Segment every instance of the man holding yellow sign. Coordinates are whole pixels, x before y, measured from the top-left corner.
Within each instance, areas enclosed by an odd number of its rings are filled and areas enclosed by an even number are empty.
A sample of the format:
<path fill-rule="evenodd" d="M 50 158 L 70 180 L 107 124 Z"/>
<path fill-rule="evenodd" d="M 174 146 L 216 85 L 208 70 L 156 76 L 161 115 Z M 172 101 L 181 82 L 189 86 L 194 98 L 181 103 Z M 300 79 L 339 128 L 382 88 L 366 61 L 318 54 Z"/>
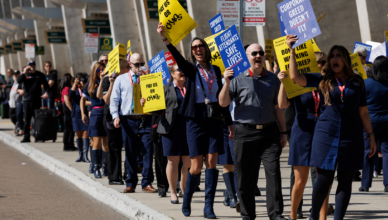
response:
<path fill-rule="evenodd" d="M 149 138 L 149 134 L 151 129 L 151 117 L 143 114 L 138 114 L 134 113 L 134 108 L 133 89 L 135 85 L 140 83 L 140 75 L 144 74 L 143 70 L 145 63 L 142 56 L 135 52 L 130 58 L 131 65 L 131 69 L 128 74 L 119 75 L 116 79 L 112 91 L 110 102 L 110 111 L 116 128 L 122 127 L 122 135 L 125 149 L 126 163 L 125 163 L 128 176 L 126 180 L 126 189 L 122 192 L 127 193 L 134 193 L 138 182 L 137 171 L 137 157 L 139 149 L 139 142 L 142 142 L 141 147 L 143 152 L 144 160 L 143 164 L 144 168 L 142 172 L 143 178 L 141 182 L 143 192 L 155 193 L 158 191 L 153 188 L 151 184 L 154 180 L 152 165 L 153 161 L 153 151 L 154 153 L 152 142 Z M 119 110 L 119 106 L 121 103 L 120 112 Z"/>

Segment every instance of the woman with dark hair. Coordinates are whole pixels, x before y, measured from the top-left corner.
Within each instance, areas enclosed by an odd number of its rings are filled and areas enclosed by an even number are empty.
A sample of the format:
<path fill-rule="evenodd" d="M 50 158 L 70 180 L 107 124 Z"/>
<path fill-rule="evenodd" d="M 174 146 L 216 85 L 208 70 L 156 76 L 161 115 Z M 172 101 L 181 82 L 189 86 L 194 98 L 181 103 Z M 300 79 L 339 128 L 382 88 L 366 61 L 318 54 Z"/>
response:
<path fill-rule="evenodd" d="M 69 95 L 70 88 L 72 87 L 73 83 L 73 77 L 68 73 L 66 73 L 62 78 L 60 83 L 59 90 L 61 93 L 61 98 L 64 115 L 64 130 L 63 139 L 64 147 L 64 151 L 69 151 L 69 149 L 75 148 L 74 145 L 74 134 L 72 126 L 71 112 L 72 106 L 72 101 Z"/>
<path fill-rule="evenodd" d="M 185 216 L 190 216 L 191 212 L 191 203 L 192 197 L 200 178 L 204 154 L 205 156 L 206 171 L 205 186 L 205 198 L 204 217 L 212 219 L 216 218 L 213 209 L 215 195 L 219 172 L 216 168 L 217 156 L 224 153 L 223 133 L 222 132 L 223 120 L 220 118 L 209 117 L 207 113 L 208 106 L 213 106 L 215 111 L 220 115 L 226 116 L 230 118 L 230 113 L 228 108 L 221 108 L 218 103 L 218 97 L 219 93 L 222 88 L 222 80 L 220 68 L 211 64 L 211 54 L 207 43 L 202 39 L 197 37 L 193 39 L 190 45 L 191 51 L 191 59 L 192 63 L 188 62 L 169 41 L 164 35 L 164 27 L 160 22 L 157 29 L 164 42 L 176 61 L 179 68 L 184 74 L 186 79 L 186 94 L 179 109 L 179 113 L 186 116 L 186 127 L 187 139 L 191 161 L 191 167 L 187 175 L 186 189 L 184 193 L 182 211 Z"/>
<path fill-rule="evenodd" d="M 373 63 L 371 74 L 369 78 L 365 80 L 365 84 L 367 103 L 372 125 L 373 131 L 375 135 L 376 142 L 380 141 L 383 158 L 384 182 L 383 180 L 384 187 L 384 191 L 388 193 L 388 99 L 388 58 L 384 56 L 378 56 Z M 365 150 L 364 153 L 364 163 L 361 186 L 358 191 L 368 191 L 372 184 L 374 161 L 379 158 L 377 154 L 372 157 L 368 157 L 368 153 L 371 147 L 368 141 L 364 141 Z M 364 136 L 367 134 L 364 130 Z"/>
<path fill-rule="evenodd" d="M 89 126 L 89 130 L 88 134 L 93 140 L 93 147 L 91 153 L 93 168 L 95 178 L 102 178 L 100 169 L 102 166 L 102 156 L 101 143 L 102 141 L 104 151 L 108 152 L 107 134 L 103 126 L 104 108 L 105 103 L 103 99 L 100 99 L 96 97 L 97 90 L 100 83 L 101 78 L 101 74 L 103 74 L 105 66 L 104 63 L 96 62 L 93 67 L 88 81 L 83 90 L 80 105 L 81 114 L 83 123 Z M 88 97 L 89 99 L 90 97 L 92 110 L 91 111 L 90 118 L 87 117 L 85 109 L 85 103 Z"/>
<path fill-rule="evenodd" d="M 87 77 L 86 73 L 78 73 L 75 78 L 72 88 L 69 92 L 69 96 L 71 99 L 71 107 L 72 105 L 71 114 L 73 130 L 76 134 L 76 141 L 79 153 L 79 156 L 76 162 L 90 162 L 87 155 L 89 147 L 89 140 L 87 130 L 88 130 L 88 126 L 82 122 L 82 118 L 81 113 L 80 104 L 82 96 L 82 92 L 84 89 L 87 82 Z M 90 105 L 90 101 L 86 101 L 86 106 Z"/>
<path fill-rule="evenodd" d="M 319 219 L 320 211 L 334 178 L 335 170 L 337 169 L 338 186 L 336 193 L 336 207 L 334 215 L 334 220 L 340 220 L 344 218 L 351 195 L 352 182 L 355 172 L 363 167 L 364 148 L 363 143 L 364 138 L 363 133 L 363 127 L 366 132 L 365 138 L 369 139 L 370 149 L 368 156 L 371 157 L 375 154 L 376 146 L 366 101 L 365 88 L 363 79 L 354 73 L 351 66 L 351 60 L 348 51 L 342 46 L 335 45 L 331 48 L 327 59 L 327 63 L 323 69 L 324 74 L 317 73 L 305 74 L 298 73 L 295 55 L 295 51 L 291 46 L 299 39 L 294 35 L 287 35 L 287 43 L 290 49 L 290 78 L 296 83 L 301 86 L 308 87 L 315 87 L 320 91 L 322 103 L 322 112 L 316 124 L 312 144 L 311 158 L 309 165 L 317 168 L 318 177 L 313 187 L 312 208 L 310 219 L 315 220 Z"/>

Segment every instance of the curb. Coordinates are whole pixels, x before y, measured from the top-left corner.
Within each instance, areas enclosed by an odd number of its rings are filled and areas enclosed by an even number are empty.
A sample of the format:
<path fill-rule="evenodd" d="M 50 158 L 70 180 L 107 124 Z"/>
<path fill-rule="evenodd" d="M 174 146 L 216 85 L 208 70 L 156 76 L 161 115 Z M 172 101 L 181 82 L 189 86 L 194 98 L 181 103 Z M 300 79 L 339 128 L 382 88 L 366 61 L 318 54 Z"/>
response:
<path fill-rule="evenodd" d="M 70 182 L 80 189 L 88 194 L 98 201 L 114 209 L 130 219 L 143 220 L 171 220 L 171 218 L 140 202 L 115 190 L 111 189 L 92 179 L 80 171 L 46 154 L 27 144 L 21 144 L 19 140 L 4 132 L 0 131 L 0 140 L 19 151 L 47 169 Z"/>

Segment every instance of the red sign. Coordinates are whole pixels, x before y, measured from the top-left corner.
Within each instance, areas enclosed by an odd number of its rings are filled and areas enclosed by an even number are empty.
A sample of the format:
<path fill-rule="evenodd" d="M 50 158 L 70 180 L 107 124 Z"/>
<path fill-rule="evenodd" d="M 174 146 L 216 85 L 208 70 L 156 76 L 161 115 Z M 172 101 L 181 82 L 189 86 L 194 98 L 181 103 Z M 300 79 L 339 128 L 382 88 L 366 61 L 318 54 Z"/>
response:
<path fill-rule="evenodd" d="M 166 52 L 168 53 L 165 53 L 165 57 L 167 65 L 170 66 L 176 64 L 176 62 L 171 53 L 170 52 Z"/>

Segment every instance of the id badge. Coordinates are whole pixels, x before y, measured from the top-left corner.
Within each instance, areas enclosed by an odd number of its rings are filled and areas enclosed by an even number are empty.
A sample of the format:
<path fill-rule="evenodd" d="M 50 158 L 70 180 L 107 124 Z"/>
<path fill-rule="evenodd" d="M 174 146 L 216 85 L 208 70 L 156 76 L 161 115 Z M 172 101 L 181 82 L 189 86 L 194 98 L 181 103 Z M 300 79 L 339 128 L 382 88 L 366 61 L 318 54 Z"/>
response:
<path fill-rule="evenodd" d="M 205 104 L 209 104 L 210 102 L 211 101 L 207 98 L 205 98 Z"/>

